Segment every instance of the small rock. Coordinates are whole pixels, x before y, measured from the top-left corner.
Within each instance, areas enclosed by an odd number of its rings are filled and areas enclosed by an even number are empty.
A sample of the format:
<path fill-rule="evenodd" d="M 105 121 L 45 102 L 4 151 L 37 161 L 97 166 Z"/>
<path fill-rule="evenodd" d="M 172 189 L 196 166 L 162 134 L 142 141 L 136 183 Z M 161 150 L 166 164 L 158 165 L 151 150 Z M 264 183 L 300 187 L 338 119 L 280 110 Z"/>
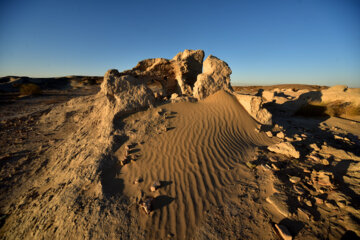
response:
<path fill-rule="evenodd" d="M 150 186 L 150 191 L 153 192 L 157 190 L 157 189 L 161 187 L 161 185 L 160 181 L 155 181 L 151 187 Z"/>
<path fill-rule="evenodd" d="M 286 217 L 288 217 L 291 215 L 289 211 L 289 209 L 287 203 L 287 199 L 286 195 L 278 193 L 274 193 L 274 194 L 267 198 L 266 197 L 266 201 L 273 205 L 278 211 L 279 212 Z"/>
<path fill-rule="evenodd" d="M 137 184 L 143 181 L 142 177 L 139 177 L 135 179 L 134 184 Z"/>
<path fill-rule="evenodd" d="M 296 176 L 293 176 L 289 178 L 289 181 L 295 184 L 296 184 L 301 181 L 301 178 Z"/>
<path fill-rule="evenodd" d="M 285 138 L 285 134 L 282 132 L 280 132 L 276 134 L 277 137 L 281 139 L 284 139 Z"/>
<path fill-rule="evenodd" d="M 304 202 L 307 206 L 312 207 L 312 204 L 310 200 L 306 199 L 305 198 Z"/>
<path fill-rule="evenodd" d="M 157 112 L 159 112 L 157 113 L 161 115 L 162 114 L 165 112 L 165 109 L 160 108 L 160 110 L 159 108 Z"/>
<path fill-rule="evenodd" d="M 146 214 L 150 214 L 152 210 L 152 204 L 154 199 L 151 197 L 146 198 L 144 201 L 143 200 L 140 204 L 140 207 L 144 210 Z"/>
<path fill-rule="evenodd" d="M 278 159 L 277 159 L 273 157 L 269 157 L 269 160 L 272 162 L 278 162 Z"/>
<path fill-rule="evenodd" d="M 271 165 L 271 166 L 273 169 L 277 171 L 280 170 L 273 162 Z"/>
<path fill-rule="evenodd" d="M 301 218 L 308 220 L 310 219 L 311 214 L 309 212 L 304 209 L 298 208 L 297 211 L 297 215 Z"/>
<path fill-rule="evenodd" d="M 124 157 L 120 162 L 122 166 L 127 165 L 125 164 L 129 163 L 129 158 L 128 157 Z"/>
<path fill-rule="evenodd" d="M 346 206 L 346 201 L 342 200 L 340 201 L 338 201 L 337 204 L 340 208 L 345 208 Z"/>
<path fill-rule="evenodd" d="M 174 100 L 178 98 L 179 96 L 177 93 L 173 93 L 170 98 L 170 100 Z"/>
<path fill-rule="evenodd" d="M 268 147 L 268 150 L 273 152 L 285 155 L 296 158 L 300 158 L 300 152 L 295 149 L 295 148 L 291 143 L 287 142 L 280 142 L 282 143 L 275 144 Z"/>
<path fill-rule="evenodd" d="M 336 207 L 332 202 L 328 201 L 325 201 L 325 205 L 330 209 L 337 209 L 337 205 Z"/>
<path fill-rule="evenodd" d="M 266 133 L 268 137 L 273 137 L 273 135 L 271 131 L 267 131 Z"/>
<path fill-rule="evenodd" d="M 314 198 L 317 205 L 322 205 L 324 202 L 321 198 L 315 197 Z"/>
<path fill-rule="evenodd" d="M 303 195 L 305 192 L 303 188 L 298 185 L 294 185 L 294 188 L 295 192 L 296 192 L 301 195 Z"/>
<path fill-rule="evenodd" d="M 280 237 L 284 240 L 292 240 L 292 236 L 287 228 L 283 225 L 281 225 L 275 224 L 275 227 L 276 231 Z"/>

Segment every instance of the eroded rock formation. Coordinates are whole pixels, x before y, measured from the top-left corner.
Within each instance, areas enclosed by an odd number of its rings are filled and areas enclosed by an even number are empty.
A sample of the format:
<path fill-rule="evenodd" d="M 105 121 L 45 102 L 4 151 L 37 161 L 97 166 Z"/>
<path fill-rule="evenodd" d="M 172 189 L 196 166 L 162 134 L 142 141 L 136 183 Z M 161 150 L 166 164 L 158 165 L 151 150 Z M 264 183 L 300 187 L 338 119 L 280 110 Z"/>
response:
<path fill-rule="evenodd" d="M 209 55 L 204 62 L 203 67 L 203 73 L 198 75 L 194 86 L 193 93 L 194 97 L 201 99 L 205 98 L 210 95 L 222 89 L 232 92 L 232 88 L 230 82 L 230 76 L 232 72 L 230 68 L 227 63 L 221 60 L 214 56 Z"/>
<path fill-rule="evenodd" d="M 262 97 L 249 95 L 234 93 L 235 96 L 239 102 L 251 116 L 259 122 L 259 123 L 267 125 L 271 125 L 272 123 L 272 115 L 267 109 L 263 108 L 263 101 Z"/>
<path fill-rule="evenodd" d="M 160 92 L 165 95 L 171 95 L 172 93 L 187 94 L 192 95 L 192 88 L 196 80 L 197 75 L 202 72 L 202 66 L 204 55 L 204 50 L 184 50 L 186 51 L 178 53 L 172 60 L 161 58 L 148 59 L 140 61 L 133 69 L 122 72 L 121 75 L 130 75 L 144 82 L 155 92 Z"/>

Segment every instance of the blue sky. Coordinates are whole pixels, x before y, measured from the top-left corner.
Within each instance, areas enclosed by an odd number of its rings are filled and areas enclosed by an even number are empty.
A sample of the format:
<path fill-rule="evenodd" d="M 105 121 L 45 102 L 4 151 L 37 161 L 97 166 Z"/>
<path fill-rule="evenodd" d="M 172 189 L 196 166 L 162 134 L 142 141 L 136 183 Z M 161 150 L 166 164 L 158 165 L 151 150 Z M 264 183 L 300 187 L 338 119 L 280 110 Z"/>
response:
<path fill-rule="evenodd" d="M 212 54 L 227 62 L 233 71 L 232 78 L 233 85 L 260 85 L 286 83 L 300 83 L 325 85 L 344 84 L 354 87 L 360 87 L 360 0 L 266 0 L 210 1 L 124 1 L 26 0 L 0 0 L 0 76 L 13 75 L 39 76 L 90 75 L 103 75 L 107 69 L 116 68 L 121 71 L 135 66 L 142 59 L 159 57 L 170 58 L 185 49 L 203 49 L 207 55 Z"/>

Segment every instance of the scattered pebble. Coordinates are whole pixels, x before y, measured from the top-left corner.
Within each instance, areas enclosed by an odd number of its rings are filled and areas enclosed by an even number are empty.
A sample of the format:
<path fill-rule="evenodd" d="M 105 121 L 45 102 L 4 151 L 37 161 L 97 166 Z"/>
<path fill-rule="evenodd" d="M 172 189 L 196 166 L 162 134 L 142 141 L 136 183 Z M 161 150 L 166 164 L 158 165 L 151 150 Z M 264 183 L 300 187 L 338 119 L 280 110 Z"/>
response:
<path fill-rule="evenodd" d="M 151 187 L 150 186 L 150 191 L 153 192 L 157 190 L 157 189 L 161 187 L 161 185 L 160 181 L 155 181 Z"/>
<path fill-rule="evenodd" d="M 280 169 L 273 163 L 272 162 L 271 166 L 274 170 L 279 171 Z"/>
<path fill-rule="evenodd" d="M 301 181 L 301 178 L 296 176 L 293 176 L 289 178 L 289 181 L 295 184 L 296 184 Z"/>
<path fill-rule="evenodd" d="M 276 136 L 281 139 L 284 139 L 285 138 L 285 134 L 283 132 L 279 132 L 279 134 L 278 132 Z"/>
<path fill-rule="evenodd" d="M 297 211 L 297 215 L 301 218 L 305 218 L 303 219 L 309 220 L 311 215 L 309 212 L 304 209 L 298 208 Z"/>
<path fill-rule="evenodd" d="M 304 189 L 298 185 L 294 185 L 294 189 L 296 193 L 297 191 L 297 193 L 302 195 L 303 194 L 305 193 Z"/>
<path fill-rule="evenodd" d="M 271 131 L 267 131 L 266 133 L 268 137 L 273 137 L 273 135 Z"/>
<path fill-rule="evenodd" d="M 312 204 L 310 200 L 306 199 L 305 198 L 304 202 L 307 206 L 312 207 Z"/>
<path fill-rule="evenodd" d="M 139 177 L 135 179 L 134 184 L 137 184 L 143 181 L 142 177 Z"/>
<path fill-rule="evenodd" d="M 143 201 L 140 203 L 140 207 L 144 210 L 146 214 L 150 214 L 152 210 L 152 205 L 154 198 L 150 197 L 147 198 Z"/>
<path fill-rule="evenodd" d="M 317 205 L 322 205 L 324 202 L 321 198 L 315 197 L 314 198 Z"/>

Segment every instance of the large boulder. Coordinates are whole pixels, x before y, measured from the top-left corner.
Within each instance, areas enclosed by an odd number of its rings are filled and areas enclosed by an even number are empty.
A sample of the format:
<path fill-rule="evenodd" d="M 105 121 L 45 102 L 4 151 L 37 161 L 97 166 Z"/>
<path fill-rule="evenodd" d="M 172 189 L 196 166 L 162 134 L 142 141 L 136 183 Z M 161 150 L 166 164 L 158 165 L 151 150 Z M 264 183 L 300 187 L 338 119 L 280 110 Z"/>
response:
<path fill-rule="evenodd" d="M 193 94 L 195 98 L 201 99 L 205 98 L 210 95 L 222 89 L 227 91 L 232 92 L 232 88 L 230 82 L 230 76 L 232 72 L 230 68 L 227 63 L 221 60 L 214 56 L 210 55 L 206 59 L 203 64 L 203 73 L 198 75 L 193 90 Z"/>
<path fill-rule="evenodd" d="M 263 108 L 263 101 L 262 97 L 258 96 L 248 95 L 236 93 L 233 93 L 238 101 L 252 117 L 260 123 L 263 124 L 267 125 L 271 125 L 272 123 L 272 115 L 267 109 Z"/>

